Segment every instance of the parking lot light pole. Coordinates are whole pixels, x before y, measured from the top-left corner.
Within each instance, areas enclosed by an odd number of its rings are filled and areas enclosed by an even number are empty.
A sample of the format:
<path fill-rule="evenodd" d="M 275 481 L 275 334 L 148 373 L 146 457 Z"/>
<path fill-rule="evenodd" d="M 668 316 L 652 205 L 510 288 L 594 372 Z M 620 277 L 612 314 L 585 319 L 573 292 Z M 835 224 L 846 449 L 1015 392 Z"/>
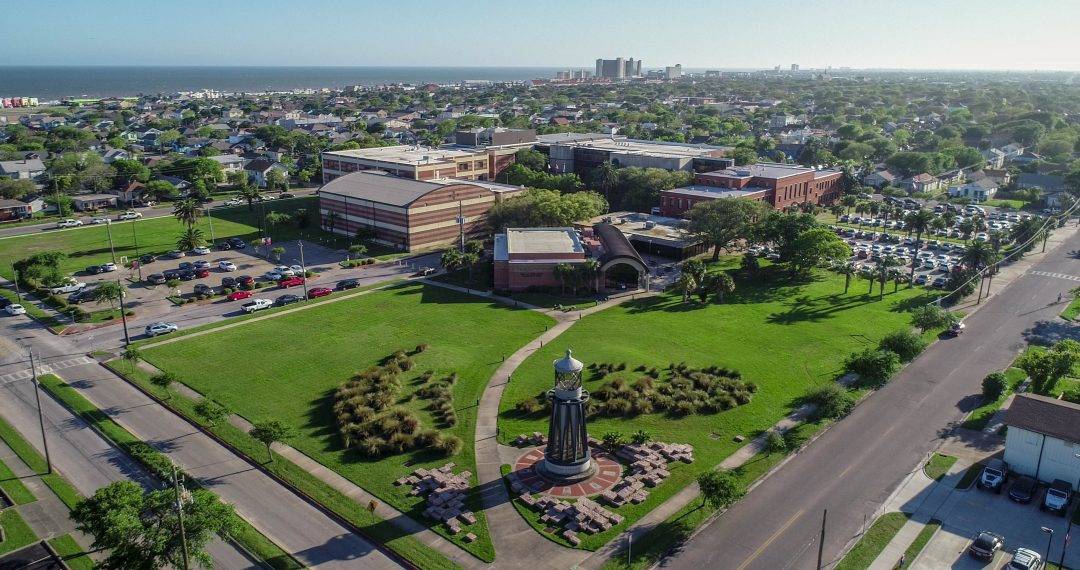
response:
<path fill-rule="evenodd" d="M 29 353 L 32 371 L 32 376 L 35 388 L 35 396 L 42 438 L 43 447 L 47 464 L 47 473 L 52 474 L 51 459 L 44 424 L 43 411 L 42 411 L 40 395 L 40 382 L 37 373 L 33 350 L 32 346 L 27 346 Z"/>
<path fill-rule="evenodd" d="M 1054 532 L 1054 530 L 1048 527 L 1043 526 L 1040 530 L 1048 535 L 1048 540 L 1043 560 L 1047 562 Z"/>
<path fill-rule="evenodd" d="M 305 260 L 304 262 L 303 244 L 302 240 L 298 240 L 299 251 L 300 259 L 300 263 L 302 271 L 302 276 L 303 282 L 302 282 L 304 293 L 304 298 L 307 299 L 308 297 L 308 291 Z"/>
<path fill-rule="evenodd" d="M 124 331 L 125 347 L 130 346 L 130 339 L 126 317 L 126 308 L 124 300 L 126 290 L 118 277 L 116 281 L 121 290 L 120 295 L 120 303 L 121 317 Z"/>
<path fill-rule="evenodd" d="M 139 252 L 136 229 L 136 224 L 139 218 L 134 218 L 131 223 L 133 241 L 135 253 L 135 264 L 138 271 L 139 281 L 143 281 L 142 268 L 142 263 Z"/>

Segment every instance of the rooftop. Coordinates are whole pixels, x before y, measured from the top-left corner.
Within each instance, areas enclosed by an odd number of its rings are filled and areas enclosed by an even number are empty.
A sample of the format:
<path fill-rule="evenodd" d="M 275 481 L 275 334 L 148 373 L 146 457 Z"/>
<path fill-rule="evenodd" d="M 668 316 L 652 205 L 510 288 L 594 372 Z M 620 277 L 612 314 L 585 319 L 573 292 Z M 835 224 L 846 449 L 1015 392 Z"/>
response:
<path fill-rule="evenodd" d="M 586 134 L 580 137 L 560 138 L 545 138 L 557 135 L 542 135 L 537 137 L 540 142 L 556 145 L 561 144 L 606 150 L 614 152 L 676 158 L 690 158 L 708 156 L 717 151 L 730 151 L 733 147 L 728 147 L 700 144 L 690 144 L 659 141 L 631 139 L 617 136 Z"/>
<path fill-rule="evenodd" d="M 776 179 L 813 172 L 817 178 L 838 173 L 838 170 L 818 170 L 797 165 L 773 163 L 756 163 L 758 164 L 740 166 L 699 174 L 699 176 L 710 176 L 726 178 L 749 178 L 754 177 Z"/>
<path fill-rule="evenodd" d="M 407 179 L 376 172 L 357 172 L 336 178 L 320 188 L 319 194 L 329 194 L 362 200 L 371 201 L 394 206 L 406 206 L 430 192 L 439 188 L 444 184 Z"/>
<path fill-rule="evenodd" d="M 1024 393 L 1026 394 L 1017 394 L 1006 413 L 1005 421 L 1006 425 L 1023 429 L 1075 443 L 1080 443 L 1080 405 L 1044 396 Z"/>
<path fill-rule="evenodd" d="M 768 190 L 765 188 L 750 186 L 740 189 L 733 189 L 704 185 L 690 185 L 664 191 L 683 195 L 714 198 L 736 198 L 743 197 Z"/>
<path fill-rule="evenodd" d="M 584 253 L 584 248 L 574 228 L 561 227 L 563 228 L 508 228 L 505 233 L 507 250 L 507 254 L 551 254 Z"/>
<path fill-rule="evenodd" d="M 403 164 L 415 166 L 429 164 L 452 163 L 455 159 L 464 158 L 472 158 L 479 154 L 475 151 L 471 151 L 443 148 L 433 148 L 408 145 L 389 146 L 363 149 L 354 149 L 324 152 L 323 156 L 354 158 L 396 164 Z"/>

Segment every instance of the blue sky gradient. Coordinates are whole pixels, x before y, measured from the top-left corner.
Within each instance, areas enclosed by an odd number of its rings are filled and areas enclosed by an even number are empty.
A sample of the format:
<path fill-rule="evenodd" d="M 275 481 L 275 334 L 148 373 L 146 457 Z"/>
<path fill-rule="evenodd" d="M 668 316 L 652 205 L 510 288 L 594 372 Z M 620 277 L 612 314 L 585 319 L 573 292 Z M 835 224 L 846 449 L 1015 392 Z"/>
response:
<path fill-rule="evenodd" d="M 1080 0 L 912 0 L 694 1 L 590 0 L 537 2 L 472 0 L 297 1 L 271 0 L 227 2 L 200 0 L 67 0 L 57 3 L 22 2 L 4 7 L 5 23 L 0 38 L 0 65 L 231 65 L 530 66 L 591 67 L 596 57 L 641 57 L 649 68 L 680 63 L 689 68 L 759 68 L 796 63 L 809 67 L 1080 70 Z"/>

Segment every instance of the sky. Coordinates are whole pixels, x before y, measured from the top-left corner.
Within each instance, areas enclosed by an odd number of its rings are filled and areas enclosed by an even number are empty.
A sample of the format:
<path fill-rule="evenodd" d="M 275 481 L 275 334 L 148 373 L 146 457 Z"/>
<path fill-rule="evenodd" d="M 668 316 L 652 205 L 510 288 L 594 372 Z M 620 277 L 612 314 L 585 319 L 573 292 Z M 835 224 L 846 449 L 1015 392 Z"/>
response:
<path fill-rule="evenodd" d="M 295 0 L 223 1 L 189 0 L 62 0 L 58 2 L 23 2 L 6 7 L 0 42 L 0 65 L 521 66 L 593 68 L 595 58 L 636 57 L 649 68 L 679 63 L 688 68 L 766 68 L 797 63 L 804 68 L 825 67 L 943 69 L 1080 70 L 1080 0 L 774 0 L 622 1 L 420 0 Z"/>

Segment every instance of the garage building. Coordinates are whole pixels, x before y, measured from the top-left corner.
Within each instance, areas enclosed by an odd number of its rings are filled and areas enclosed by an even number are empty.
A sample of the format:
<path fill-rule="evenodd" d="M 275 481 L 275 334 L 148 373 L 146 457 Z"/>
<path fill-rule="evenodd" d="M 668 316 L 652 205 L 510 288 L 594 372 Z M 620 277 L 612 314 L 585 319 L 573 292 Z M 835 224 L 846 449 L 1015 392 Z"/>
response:
<path fill-rule="evenodd" d="M 1017 394 L 1006 414 L 1005 422 L 1008 427 L 1004 458 L 1013 471 L 1034 477 L 1043 482 L 1051 482 L 1056 479 L 1067 481 L 1076 488 L 1080 480 L 1080 405 L 1035 394 Z"/>

